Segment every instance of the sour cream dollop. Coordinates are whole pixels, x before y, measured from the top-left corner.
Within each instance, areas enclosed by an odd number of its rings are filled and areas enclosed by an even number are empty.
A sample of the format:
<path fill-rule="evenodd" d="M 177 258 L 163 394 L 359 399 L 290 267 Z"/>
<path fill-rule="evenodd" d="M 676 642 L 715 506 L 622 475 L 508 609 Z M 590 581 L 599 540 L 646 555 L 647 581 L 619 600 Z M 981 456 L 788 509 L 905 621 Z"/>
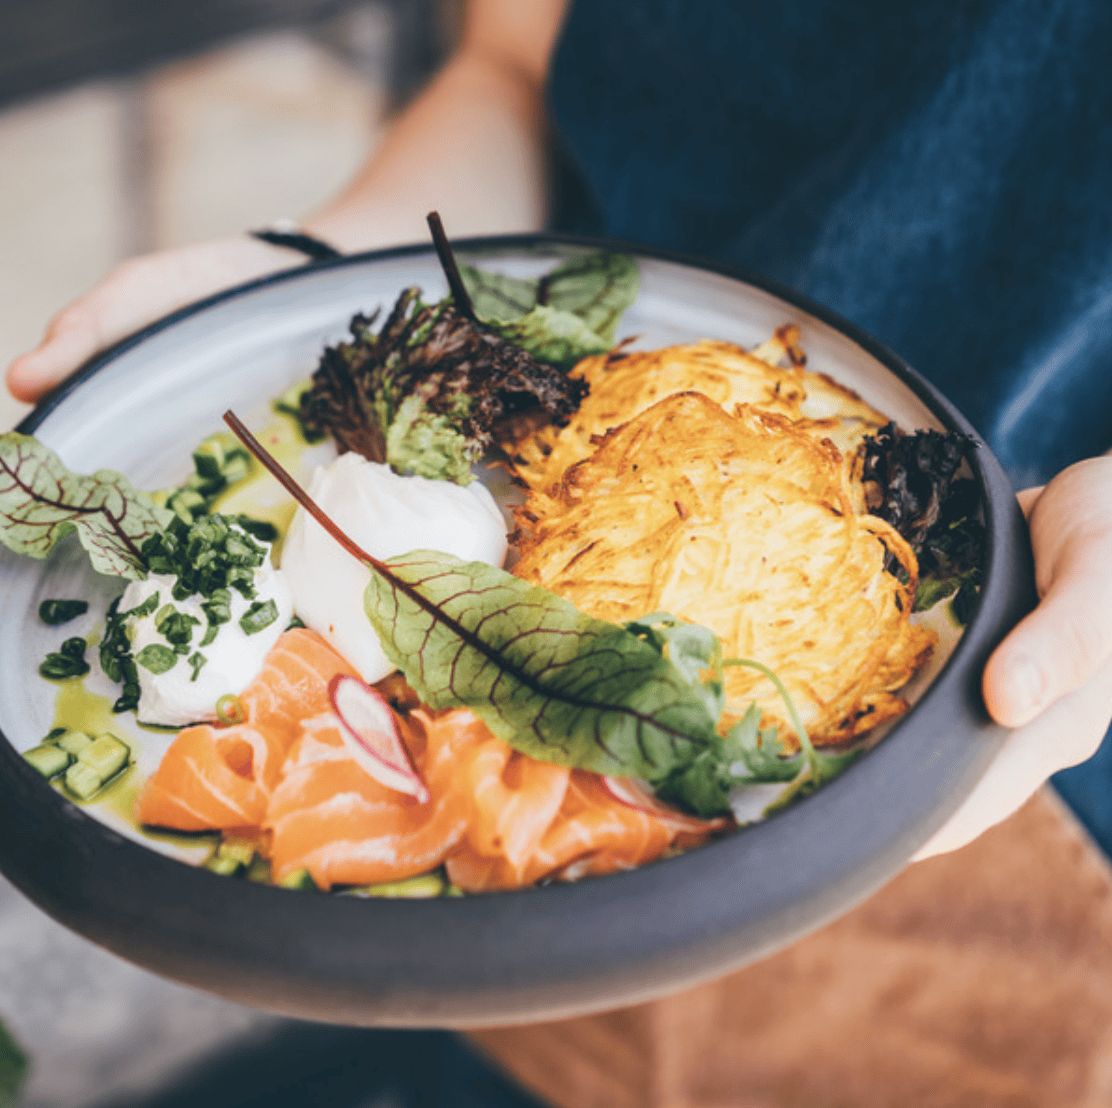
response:
<path fill-rule="evenodd" d="M 506 525 L 492 495 L 478 480 L 465 487 L 446 481 L 394 474 L 388 465 L 373 463 L 355 453 L 347 453 L 315 471 L 309 490 L 313 499 L 364 551 L 382 560 L 416 550 L 431 550 L 451 554 L 461 559 L 501 566 L 507 552 Z M 370 579 L 370 570 L 345 550 L 300 507 L 287 534 L 280 563 L 292 590 L 295 610 L 302 621 L 327 639 L 369 683 L 380 680 L 396 668 L 388 660 L 363 608 L 363 596 Z"/>
<path fill-rule="evenodd" d="M 136 715 L 141 722 L 179 727 L 192 723 L 217 719 L 216 704 L 221 697 L 242 692 L 261 669 L 267 654 L 288 625 L 293 613 L 293 599 L 284 575 L 270 563 L 269 551 L 263 564 L 253 571 L 254 598 L 247 599 L 234 589 L 230 589 L 230 621 L 220 624 L 215 640 L 202 648 L 199 644 L 208 629 L 208 619 L 201 606 L 206 599 L 197 593 L 181 601 L 172 600 L 171 589 L 178 579 L 173 575 L 151 574 L 144 580 L 130 582 L 118 606 L 122 613 L 139 606 L 158 592 L 158 607 L 148 615 L 127 620 L 132 633 L 131 652 L 134 658 L 149 644 L 168 645 L 155 623 L 162 606 L 172 604 L 177 611 L 197 619 L 188 655 L 179 655 L 173 667 L 160 674 L 137 664 L 140 691 Z M 253 603 L 274 600 L 278 615 L 268 626 L 248 635 L 239 622 Z M 199 652 L 205 660 L 195 676 L 188 657 Z"/>

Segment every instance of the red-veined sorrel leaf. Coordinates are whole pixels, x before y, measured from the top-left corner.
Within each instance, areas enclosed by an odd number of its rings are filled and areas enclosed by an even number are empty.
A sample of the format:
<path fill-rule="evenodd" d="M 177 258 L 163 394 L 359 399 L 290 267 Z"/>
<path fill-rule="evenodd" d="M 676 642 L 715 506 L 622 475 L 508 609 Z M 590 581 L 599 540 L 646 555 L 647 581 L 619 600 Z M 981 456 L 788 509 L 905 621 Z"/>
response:
<path fill-rule="evenodd" d="M 503 741 L 538 759 L 600 772 L 659 780 L 690 761 L 702 748 L 718 741 L 713 720 L 687 681 L 658 650 L 625 629 L 585 615 L 556 594 L 528 584 L 500 569 L 434 552 L 417 552 L 380 562 L 354 544 L 249 433 L 233 413 L 224 414 L 229 426 L 310 514 L 351 553 L 373 570 L 364 605 L 387 654 L 426 703 L 436 708 L 468 706 Z"/>
<path fill-rule="evenodd" d="M 147 496 L 134 488 L 123 474 L 103 469 L 90 476 L 71 473 L 52 450 L 31 437 L 13 431 L 0 436 L 0 540 L 15 552 L 42 559 L 67 533 L 76 532 L 96 571 L 134 580 L 144 578 L 147 570 L 140 549 L 145 539 L 163 530 L 159 512 Z"/>
<path fill-rule="evenodd" d="M 500 739 L 534 758 L 602 773 L 630 775 L 659 780 L 716 738 L 714 723 L 699 697 L 665 657 L 625 629 L 588 616 L 552 592 L 529 584 L 498 568 L 429 551 L 418 551 L 376 564 L 365 597 L 365 608 L 390 660 L 401 669 L 417 693 L 435 709 L 461 705 L 474 711 Z"/>

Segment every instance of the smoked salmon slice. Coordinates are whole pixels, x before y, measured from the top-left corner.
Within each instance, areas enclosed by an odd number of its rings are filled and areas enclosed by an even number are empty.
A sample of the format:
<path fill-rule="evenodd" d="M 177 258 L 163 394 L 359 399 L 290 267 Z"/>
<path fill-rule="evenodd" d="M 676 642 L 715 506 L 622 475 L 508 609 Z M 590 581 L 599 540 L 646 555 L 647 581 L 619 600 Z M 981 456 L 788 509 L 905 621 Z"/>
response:
<path fill-rule="evenodd" d="M 302 628 L 283 634 L 256 678 L 240 697 L 247 720 L 231 727 L 193 726 L 180 732 L 137 802 L 141 823 L 190 831 L 215 830 L 262 831 L 269 842 L 272 877 L 277 883 L 298 870 L 307 869 L 318 887 L 379 884 L 421 874 L 444 864 L 451 881 L 468 893 L 522 887 L 546 878 L 566 879 L 630 868 L 658 858 L 674 845 L 691 845 L 706 838 L 722 821 L 703 821 L 662 817 L 615 799 L 596 775 L 535 760 L 497 739 L 474 713 L 461 709 L 433 713 L 393 694 L 399 733 L 431 796 L 425 803 L 386 786 L 368 774 L 352 757 L 328 698 L 329 681 L 353 668 L 320 637 Z"/>
<path fill-rule="evenodd" d="M 137 800 L 136 815 L 140 823 L 186 831 L 259 827 L 264 819 L 270 793 L 279 780 L 284 759 L 300 731 L 300 720 L 329 710 L 328 683 L 337 673 L 354 673 L 352 668 L 323 638 L 310 630 L 298 628 L 284 632 L 269 653 L 260 672 L 239 698 L 246 718 L 242 724 L 221 728 L 204 723 L 181 730 Z"/>
<path fill-rule="evenodd" d="M 657 859 L 669 849 L 681 833 L 677 825 L 622 803 L 606 792 L 595 775 L 575 769 L 570 774 L 561 806 L 528 857 L 514 865 L 507 856 L 475 849 L 473 837 L 447 860 L 446 868 L 450 880 L 468 893 L 529 886 L 544 878 L 573 879 L 590 874 L 599 875 L 633 867 Z M 685 837 L 690 840 L 696 837 L 686 830 Z"/>
<path fill-rule="evenodd" d="M 456 781 L 451 744 L 428 744 L 425 713 L 415 712 L 399 720 L 399 732 L 431 796 L 425 803 L 380 783 L 361 768 L 349 752 L 335 716 L 328 714 L 306 721 L 301 738 L 295 743 L 266 813 L 264 827 L 271 832 L 271 869 L 276 882 L 298 869 L 307 868 L 318 888 L 328 889 L 335 885 L 367 885 L 402 879 L 435 869 L 464 836 L 469 818 L 469 803 Z"/>

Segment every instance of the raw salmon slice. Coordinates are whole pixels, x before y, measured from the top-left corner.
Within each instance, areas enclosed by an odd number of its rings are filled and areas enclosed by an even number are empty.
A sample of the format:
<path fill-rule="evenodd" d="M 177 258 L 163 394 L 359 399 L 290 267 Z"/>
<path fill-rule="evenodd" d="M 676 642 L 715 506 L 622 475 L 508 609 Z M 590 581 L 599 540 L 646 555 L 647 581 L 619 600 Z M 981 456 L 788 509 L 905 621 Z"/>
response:
<path fill-rule="evenodd" d="M 256 747 L 266 745 L 266 738 L 247 726 L 221 731 L 206 725 L 184 729 L 175 739 L 137 801 L 136 815 L 140 823 L 188 831 L 258 827 L 266 811 L 267 793 L 253 778 L 251 772 Z"/>
<path fill-rule="evenodd" d="M 507 857 L 476 849 L 470 834 L 467 843 L 449 858 L 446 866 L 449 879 L 467 892 L 478 892 L 532 885 L 543 878 L 573 879 L 590 874 L 597 875 L 637 866 L 659 858 L 678 838 L 677 826 L 617 801 L 606 792 L 595 775 L 575 769 L 570 774 L 563 801 L 528 858 L 513 864 Z"/>
<path fill-rule="evenodd" d="M 258 827 L 264 818 L 270 793 L 279 780 L 283 762 L 300 729 L 300 720 L 328 710 L 328 682 L 338 673 L 353 673 L 352 668 L 320 635 L 299 627 L 285 632 L 268 654 L 261 671 L 239 698 L 246 717 L 244 723 L 221 729 L 205 723 L 181 730 L 142 792 L 135 808 L 140 823 L 189 831 Z"/>
<path fill-rule="evenodd" d="M 384 785 L 364 771 L 349 753 L 335 716 L 329 713 L 307 722 L 286 763 L 283 778 L 271 797 L 263 826 L 272 833 L 271 866 L 275 882 L 298 869 L 307 868 L 318 887 L 328 889 L 335 885 L 367 885 L 402 879 L 435 869 L 462 838 L 467 828 L 470 804 L 456 781 L 450 743 L 427 743 L 427 714 L 416 712 L 399 720 L 399 733 L 431 795 L 426 804 Z"/>

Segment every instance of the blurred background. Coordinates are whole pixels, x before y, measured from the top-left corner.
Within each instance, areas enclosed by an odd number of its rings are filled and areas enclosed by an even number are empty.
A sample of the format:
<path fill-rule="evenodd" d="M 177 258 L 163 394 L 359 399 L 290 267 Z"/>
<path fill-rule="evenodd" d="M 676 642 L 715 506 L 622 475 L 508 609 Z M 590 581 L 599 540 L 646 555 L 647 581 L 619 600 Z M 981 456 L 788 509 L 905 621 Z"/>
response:
<path fill-rule="evenodd" d="M 438 65 L 458 34 L 461 0 L 0 0 L 0 366 L 34 345 L 54 312 L 129 255 L 241 231 L 284 217 L 299 218 L 335 192 L 372 149 L 387 121 Z M 8 429 L 28 410 L 3 392 L 0 419 Z"/>
<path fill-rule="evenodd" d="M 34 345 L 54 312 L 131 254 L 237 232 L 285 217 L 301 217 L 343 184 L 374 146 L 386 123 L 450 50 L 458 32 L 461 4 L 451 0 L 0 0 L 0 366 Z M 31 1057 L 33 1068 L 19 1104 L 28 1108 L 280 1108 L 287 1105 L 374 1108 L 522 1104 L 517 1095 L 448 1035 L 385 1033 L 311 1026 L 256 1013 L 163 981 L 98 949 L 49 920 L 0 877 L 0 1018 Z M 2 391 L 0 421 L 6 431 L 28 410 Z"/>

